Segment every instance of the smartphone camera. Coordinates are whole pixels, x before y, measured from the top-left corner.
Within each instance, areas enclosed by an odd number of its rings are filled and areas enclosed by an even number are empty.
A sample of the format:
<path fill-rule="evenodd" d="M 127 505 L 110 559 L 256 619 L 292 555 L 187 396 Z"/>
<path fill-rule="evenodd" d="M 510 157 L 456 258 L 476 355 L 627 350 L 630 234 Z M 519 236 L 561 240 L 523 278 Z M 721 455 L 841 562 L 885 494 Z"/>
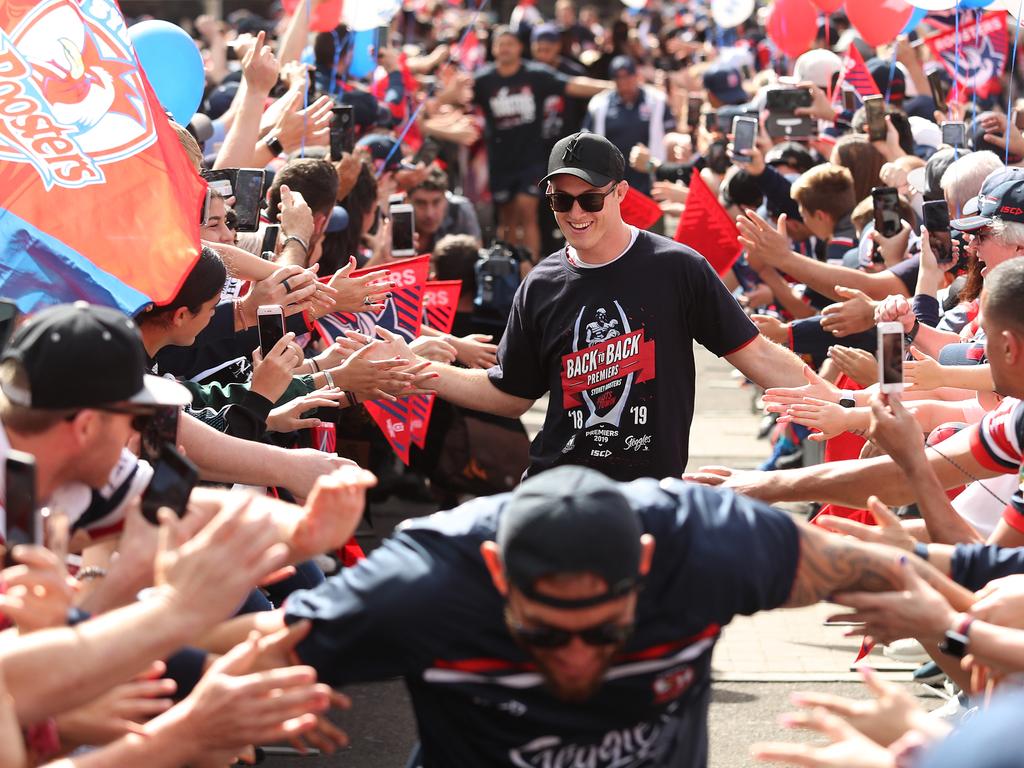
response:
<path fill-rule="evenodd" d="M 408 204 L 403 203 L 390 205 L 389 214 L 391 221 L 392 245 L 392 256 L 399 258 L 414 256 L 416 252 L 414 238 L 414 218 L 413 207 Z"/>

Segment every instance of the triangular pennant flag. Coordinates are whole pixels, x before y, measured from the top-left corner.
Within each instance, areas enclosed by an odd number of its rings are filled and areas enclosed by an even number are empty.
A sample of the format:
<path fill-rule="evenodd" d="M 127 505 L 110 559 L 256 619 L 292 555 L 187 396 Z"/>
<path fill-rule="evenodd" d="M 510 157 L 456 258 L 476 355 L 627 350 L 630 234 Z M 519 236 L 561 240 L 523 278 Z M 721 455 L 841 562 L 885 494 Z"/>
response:
<path fill-rule="evenodd" d="M 692 248 L 706 258 L 719 275 L 723 275 L 732 267 L 742 250 L 737 238 L 739 234 L 734 222 L 697 173 L 692 176 L 684 212 L 680 218 L 674 240 Z"/>
<path fill-rule="evenodd" d="M 391 284 L 391 296 L 382 312 L 332 313 L 317 320 L 316 328 L 327 343 L 332 343 L 336 337 L 343 336 L 346 330 L 354 330 L 375 337 L 375 328 L 381 326 L 411 341 L 420 334 L 423 294 L 429 271 L 429 256 L 425 255 L 355 271 L 349 277 L 356 277 L 381 269 L 387 270 L 387 277 Z M 408 464 L 411 436 L 408 398 L 402 398 L 397 401 L 372 401 L 364 403 L 367 410 L 403 463 Z M 330 277 L 323 277 L 322 281 L 329 281 Z"/>
<path fill-rule="evenodd" d="M 123 17 L 114 0 L 44 0 L 33 2 L 0 3 L 0 70 L 2 74 L 4 115 L 0 127 L 0 294 L 16 301 L 22 311 L 80 299 L 134 313 L 151 303 L 166 303 L 174 297 L 199 256 L 199 224 L 206 187 L 189 162 L 139 64 Z"/>
<path fill-rule="evenodd" d="M 630 186 L 620 206 L 621 216 L 623 221 L 642 230 L 648 229 L 660 219 L 663 213 L 658 203 L 651 198 Z"/>
<path fill-rule="evenodd" d="M 424 325 L 444 333 L 450 333 L 454 323 L 461 291 L 462 280 L 427 281 L 423 297 L 423 319 Z M 425 441 L 435 398 L 435 395 L 414 395 L 408 398 L 411 422 L 411 442 L 421 449 L 425 447 Z"/>
<path fill-rule="evenodd" d="M 867 96 L 882 95 L 879 90 L 875 81 L 867 67 L 862 56 L 856 46 L 851 44 L 847 49 L 843 61 L 843 68 L 833 94 L 838 94 L 841 90 L 839 86 L 845 82 L 855 89 L 857 93 L 862 99 Z"/>

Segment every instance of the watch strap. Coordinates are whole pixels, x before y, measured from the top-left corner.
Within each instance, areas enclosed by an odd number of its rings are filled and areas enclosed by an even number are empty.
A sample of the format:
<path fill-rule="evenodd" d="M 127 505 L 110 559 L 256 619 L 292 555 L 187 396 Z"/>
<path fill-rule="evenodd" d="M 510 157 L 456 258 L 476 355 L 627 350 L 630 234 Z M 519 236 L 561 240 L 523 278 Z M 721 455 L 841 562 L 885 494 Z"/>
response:
<path fill-rule="evenodd" d="M 915 317 L 914 323 L 910 331 L 904 334 L 905 343 L 909 345 L 913 343 L 920 330 L 920 320 Z"/>
<path fill-rule="evenodd" d="M 856 401 L 854 391 L 850 390 L 841 390 L 838 404 L 845 408 L 852 408 L 856 406 Z"/>
<path fill-rule="evenodd" d="M 274 155 L 276 157 L 284 153 L 284 147 L 276 135 L 270 135 L 264 139 L 264 142 L 269 149 Z"/>

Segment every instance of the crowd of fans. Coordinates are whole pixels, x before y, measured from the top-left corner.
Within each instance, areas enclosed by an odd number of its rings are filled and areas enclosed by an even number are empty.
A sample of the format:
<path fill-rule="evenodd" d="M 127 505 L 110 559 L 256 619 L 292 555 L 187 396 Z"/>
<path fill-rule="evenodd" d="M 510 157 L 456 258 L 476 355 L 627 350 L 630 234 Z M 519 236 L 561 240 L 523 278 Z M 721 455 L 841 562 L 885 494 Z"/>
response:
<path fill-rule="evenodd" d="M 684 580 L 661 580 L 668 556 L 695 557 L 676 535 L 723 547 L 693 579 L 729 565 L 745 575 L 710 577 L 689 644 L 707 676 L 713 636 L 735 614 L 829 598 L 851 610 L 839 617 L 897 659 L 923 662 L 914 679 L 948 692 L 942 712 L 927 714 L 905 689 L 864 672 L 873 699 L 855 702 L 806 693 L 788 724 L 821 732 L 831 745 L 756 744 L 758 759 L 827 766 L 1002 765 L 999 750 L 1020 743 L 1000 699 L 1024 660 L 1024 384 L 1024 137 L 1012 101 L 1018 73 L 1007 72 L 989 97 L 953 98 L 945 69 L 916 41 L 929 24 L 876 50 L 860 39 L 841 11 L 824 17 L 814 47 L 793 61 L 775 51 L 756 15 L 735 30 L 718 30 L 703 3 L 661 3 L 615 13 L 559 0 L 549 20 L 525 0 L 506 18 L 451 2 L 407 2 L 377 37 L 371 74 L 351 77 L 356 35 L 346 27 L 311 32 L 316 0 L 270 19 L 249 11 L 184 20 L 206 61 L 207 94 L 189 126 L 173 126 L 197 173 L 211 181 L 198 258 L 173 300 L 132 317 L 79 302 L 8 319 L 0 364 L 0 431 L 8 552 L 0 604 L 6 627 L 0 649 L 0 765 L 217 765 L 254 758 L 256 746 L 284 742 L 331 751 L 348 743 L 326 712 L 350 704 L 332 685 L 403 674 L 411 681 L 424 746 L 419 764 L 570 764 L 540 736 L 575 737 L 592 765 L 663 765 L 684 744 L 687 766 L 706 762 L 704 721 L 679 714 L 707 706 L 707 681 L 688 692 L 694 672 L 654 682 L 665 735 L 621 749 L 633 762 L 613 762 L 606 737 L 650 716 L 649 702 L 584 708 L 597 688 L 574 684 L 556 649 L 602 649 L 595 680 L 648 629 Z M 586 291 L 586 232 L 620 209 L 622 184 L 653 198 L 664 214 L 645 241 L 630 227 L 623 264 L 637 243 L 667 243 L 695 183 L 704 183 L 736 224 L 742 254 L 717 282 L 707 266 L 679 268 L 687 280 L 713 280 L 675 298 L 692 335 L 757 382 L 772 454 L 758 471 L 695 467 L 678 482 L 606 486 L 591 476 L 537 472 L 558 464 L 585 464 L 623 482 L 677 470 L 687 458 L 658 441 L 688 433 L 694 386 L 668 411 L 665 386 L 630 409 L 629 461 L 582 440 L 613 446 L 621 407 L 585 387 L 561 397 L 580 349 L 634 337 L 621 305 L 602 294 L 564 330 L 557 313 Z M 386 267 L 411 254 L 429 254 L 432 279 L 463 281 L 451 333 L 423 326 L 414 340 L 367 326 L 324 341 L 315 323 L 329 314 L 383 314 L 394 302 Z M 529 669 L 541 671 L 556 698 L 600 726 L 529 700 L 542 725 L 521 749 L 490 750 L 520 702 L 491 703 L 493 716 L 444 724 L 456 707 L 429 686 L 483 681 L 513 669 L 526 689 Z M 367 561 L 352 537 L 369 504 L 393 495 L 449 508 L 471 495 L 511 491 L 529 464 L 531 479 L 513 493 L 500 526 L 480 503 L 401 532 Z M 405 468 L 362 405 L 437 392 L 429 433 Z M 500 664 L 431 666 L 475 614 L 486 614 Z M 599 531 L 554 521 L 542 507 L 577 515 L 569 488 L 595 508 L 628 498 L 645 522 Z M 885 103 L 881 132 L 842 73 L 846 49 L 856 48 Z M 905 350 L 901 390 L 879 386 L 879 324 L 898 324 Z M 594 562 L 601 597 L 543 585 L 546 575 L 585 571 Z M 550 389 L 548 419 L 531 455 L 519 415 Z M 253 231 L 234 169 L 265 169 Z M 760 502 L 811 501 L 812 523 L 798 530 Z M 659 335 L 658 376 L 695 374 Z M 595 558 L 620 552 L 609 531 L 633 537 L 632 573 Z M 260 317 L 280 307 L 284 334 L 261 350 Z M 519 566 L 517 545 L 557 561 L 563 570 Z M 677 275 L 644 273 L 654 303 Z M 621 615 L 597 613 L 604 591 L 629 603 Z M 734 119 L 755 118 L 755 141 L 741 147 Z M 951 224 L 925 227 L 926 206 L 939 202 Z M 412 208 L 411 245 L 403 240 L 396 205 Z M 769 348 L 757 366 L 741 351 L 752 338 Z M 944 125 L 960 123 L 965 141 L 946 146 Z M 678 530 L 650 522 L 670 506 Z M 572 175 L 579 192 L 557 187 L 556 173 Z M 473 535 L 474 549 L 436 542 Z M 608 144 L 601 175 L 587 174 Z M 568 278 L 551 277 L 564 256 Z"/>

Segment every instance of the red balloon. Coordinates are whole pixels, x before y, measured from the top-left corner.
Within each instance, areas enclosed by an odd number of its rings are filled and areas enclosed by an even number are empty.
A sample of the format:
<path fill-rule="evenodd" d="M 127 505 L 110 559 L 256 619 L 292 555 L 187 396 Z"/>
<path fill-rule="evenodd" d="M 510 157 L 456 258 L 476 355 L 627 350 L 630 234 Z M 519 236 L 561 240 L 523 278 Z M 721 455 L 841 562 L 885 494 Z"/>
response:
<path fill-rule="evenodd" d="M 342 16 L 343 0 L 329 0 L 312 8 L 312 14 L 310 20 L 310 29 L 314 32 L 329 32 L 339 25 Z M 292 15 L 300 3 L 312 2 L 312 0 L 284 0 L 283 7 L 286 14 Z"/>
<path fill-rule="evenodd" d="M 819 9 L 828 14 L 834 13 L 842 7 L 844 0 L 811 0 Z"/>
<path fill-rule="evenodd" d="M 767 25 L 768 36 L 782 52 L 791 57 L 796 57 L 809 49 L 817 34 L 817 10 L 810 0 L 775 0 L 770 10 Z"/>
<path fill-rule="evenodd" d="M 849 21 L 868 45 L 873 47 L 892 42 L 905 26 L 914 10 L 913 6 L 901 0 L 847 0 L 846 11 Z"/>

